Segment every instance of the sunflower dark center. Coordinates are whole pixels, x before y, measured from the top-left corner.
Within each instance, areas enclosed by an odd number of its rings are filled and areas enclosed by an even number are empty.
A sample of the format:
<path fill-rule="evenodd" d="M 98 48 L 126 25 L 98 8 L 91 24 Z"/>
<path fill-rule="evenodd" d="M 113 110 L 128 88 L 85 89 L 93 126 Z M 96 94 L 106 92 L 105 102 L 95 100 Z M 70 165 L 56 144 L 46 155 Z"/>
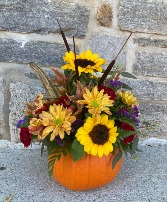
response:
<path fill-rule="evenodd" d="M 109 130 L 106 126 L 99 124 L 98 125 L 93 128 L 93 129 L 89 134 L 90 138 L 91 138 L 93 143 L 100 145 L 104 145 L 109 139 Z"/>
<path fill-rule="evenodd" d="M 93 61 L 85 59 L 76 59 L 75 62 L 77 65 L 83 68 L 85 68 L 89 65 L 92 66 L 96 65 L 95 64 Z"/>

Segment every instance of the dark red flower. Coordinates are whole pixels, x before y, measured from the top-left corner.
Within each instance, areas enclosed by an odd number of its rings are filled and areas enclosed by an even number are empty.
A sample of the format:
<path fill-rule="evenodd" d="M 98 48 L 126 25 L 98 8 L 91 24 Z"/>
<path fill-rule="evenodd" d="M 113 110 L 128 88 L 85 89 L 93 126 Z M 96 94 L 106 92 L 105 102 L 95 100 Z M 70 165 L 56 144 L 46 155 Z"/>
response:
<path fill-rule="evenodd" d="M 104 93 L 109 95 L 110 96 L 110 100 L 115 100 L 116 96 L 115 91 L 110 88 L 109 88 L 105 86 L 98 86 L 98 90 L 100 91 L 100 90 L 104 89 Z"/>
<path fill-rule="evenodd" d="M 68 107 L 68 103 L 69 99 L 67 96 L 63 96 L 59 98 L 58 101 L 55 102 L 56 105 L 61 104 L 62 104 L 64 108 Z"/>
<path fill-rule="evenodd" d="M 23 127 L 22 129 L 21 127 L 20 136 L 20 140 L 24 145 L 26 147 L 30 146 L 30 144 L 32 139 L 32 135 L 33 134 L 29 133 L 29 129 L 25 127 Z"/>
<path fill-rule="evenodd" d="M 126 123 L 121 122 L 123 123 L 121 123 L 121 128 L 128 131 L 135 131 L 133 127 Z M 125 145 L 129 143 L 133 142 L 135 135 L 134 133 L 133 135 L 131 135 L 125 138 L 123 142 L 124 145 L 125 143 Z"/>

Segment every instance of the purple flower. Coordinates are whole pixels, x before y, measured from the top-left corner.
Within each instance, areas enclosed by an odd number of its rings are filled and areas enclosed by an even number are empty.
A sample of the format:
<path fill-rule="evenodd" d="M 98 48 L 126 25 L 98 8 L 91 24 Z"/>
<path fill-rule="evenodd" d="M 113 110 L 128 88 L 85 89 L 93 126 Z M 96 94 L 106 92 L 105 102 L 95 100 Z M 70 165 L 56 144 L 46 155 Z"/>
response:
<path fill-rule="evenodd" d="M 134 121 L 136 124 L 138 126 L 140 122 L 141 121 L 137 119 L 136 116 L 136 111 L 132 114 L 129 112 L 123 109 L 119 110 L 121 111 L 116 112 L 117 115 L 119 115 L 127 117 Z"/>
<path fill-rule="evenodd" d="M 109 84 L 114 88 L 120 87 L 123 86 L 123 83 L 117 80 L 111 80 L 107 83 Z"/>
<path fill-rule="evenodd" d="M 135 104 L 134 109 L 134 113 L 136 116 L 137 118 L 139 115 L 139 111 L 137 106 Z"/>
<path fill-rule="evenodd" d="M 63 146 L 63 143 L 60 137 L 58 136 L 56 136 L 54 140 L 56 141 L 59 146 Z"/>
<path fill-rule="evenodd" d="M 26 122 L 26 117 L 23 118 L 25 119 L 18 120 L 18 121 L 16 125 L 17 128 L 22 128 Z"/>
<path fill-rule="evenodd" d="M 72 123 L 72 128 L 71 132 L 76 132 L 79 128 L 83 126 L 84 122 L 83 120 L 78 119 L 76 120 Z"/>

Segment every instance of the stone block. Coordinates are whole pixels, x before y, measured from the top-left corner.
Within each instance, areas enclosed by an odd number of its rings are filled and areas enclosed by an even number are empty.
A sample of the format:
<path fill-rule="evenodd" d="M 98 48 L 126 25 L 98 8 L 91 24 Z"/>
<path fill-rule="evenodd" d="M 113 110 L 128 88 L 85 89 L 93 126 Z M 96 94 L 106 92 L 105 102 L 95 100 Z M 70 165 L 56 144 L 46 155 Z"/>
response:
<path fill-rule="evenodd" d="M 3 81 L 3 77 L 0 77 L 0 125 L 1 127 L 4 123 L 3 106 L 4 108 L 4 92 Z M 1 132 L 1 128 L 0 130 Z"/>
<path fill-rule="evenodd" d="M 165 105 L 165 103 L 154 103 L 148 102 L 150 103 L 142 103 L 139 105 L 141 116 L 141 123 L 140 127 L 141 137 L 163 137 L 167 136 L 167 101 Z"/>
<path fill-rule="evenodd" d="M 136 61 L 133 68 L 134 74 L 141 76 L 148 76 L 167 77 L 167 53 L 163 52 L 159 52 L 141 51 L 136 51 Z"/>
<path fill-rule="evenodd" d="M 104 58 L 106 61 L 107 59 L 107 64 L 108 64 L 114 59 L 126 40 L 125 37 L 119 36 L 111 36 L 104 34 L 97 34 L 96 32 L 96 34 L 92 36 L 88 44 L 88 48 L 92 50 L 93 53 L 98 53 L 100 58 L 101 57 Z M 118 58 L 117 57 L 116 64 L 125 65 L 126 63 L 126 46 L 122 51 Z"/>
<path fill-rule="evenodd" d="M 13 142 L 19 142 L 19 129 L 16 128 L 17 121 L 24 118 L 24 111 L 26 108 L 25 104 L 23 103 L 26 101 L 30 101 L 34 100 L 34 99 L 38 93 L 43 92 L 45 92 L 43 88 L 39 86 L 32 85 L 28 85 L 20 82 L 15 82 L 17 83 L 12 83 L 10 84 L 10 88 L 11 96 L 9 106 L 10 111 L 9 118 L 9 124 L 10 128 L 11 140 Z"/>
<path fill-rule="evenodd" d="M 133 88 L 133 91 L 138 98 L 138 99 L 143 100 L 162 100 L 166 101 L 167 99 L 167 81 L 154 81 L 150 80 L 132 79 L 128 79 L 122 78 L 121 80 L 132 88 Z"/>
<path fill-rule="evenodd" d="M 42 34 L 55 33 L 59 33 L 59 28 L 56 20 L 58 19 L 62 27 L 65 31 L 68 36 L 73 36 L 81 37 L 86 35 L 89 18 L 89 10 L 85 6 L 75 3 L 67 1 L 54 1 L 38 0 L 34 1 L 30 0 L 17 0 L 11 1 L 1 0 L 0 9 L 0 30 L 4 30 L 8 31 L 28 33 L 38 33 Z"/>
<path fill-rule="evenodd" d="M 167 17 L 167 2 L 165 1 L 160 1 L 140 0 L 120 0 L 119 12 L 118 17 L 118 24 L 121 30 L 126 30 L 134 32 L 138 31 L 139 32 L 145 32 L 161 34 L 166 35 L 167 33 L 167 23 L 166 25 Z"/>
<path fill-rule="evenodd" d="M 97 21 L 100 26 L 107 27 L 111 27 L 112 25 L 112 21 L 113 15 L 112 8 L 110 4 L 102 4 L 99 8 L 97 14 Z"/>
<path fill-rule="evenodd" d="M 66 48 L 64 44 L 55 43 L 51 43 L 39 41 L 32 41 L 25 43 L 23 47 L 21 42 L 11 39 L 0 39 L 0 47 L 1 51 L 0 58 L 0 62 L 10 62 L 23 63 L 34 62 L 41 65 L 51 65 L 59 67 L 63 64 L 63 57 L 66 51 Z"/>
<path fill-rule="evenodd" d="M 167 40 L 159 38 L 155 39 L 153 38 L 139 37 L 140 38 L 135 38 L 134 41 L 135 44 L 136 42 L 139 46 L 148 47 L 146 46 L 151 46 L 163 48 L 167 48 Z"/>

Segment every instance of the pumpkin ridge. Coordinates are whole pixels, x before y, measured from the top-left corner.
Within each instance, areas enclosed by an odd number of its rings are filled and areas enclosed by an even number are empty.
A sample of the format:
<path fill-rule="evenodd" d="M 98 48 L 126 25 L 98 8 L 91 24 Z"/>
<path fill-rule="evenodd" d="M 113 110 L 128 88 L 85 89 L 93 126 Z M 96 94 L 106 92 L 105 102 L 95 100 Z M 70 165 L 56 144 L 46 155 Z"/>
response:
<path fill-rule="evenodd" d="M 109 183 L 116 177 L 120 170 L 122 165 L 123 158 L 120 159 L 114 168 L 113 170 L 112 167 L 112 162 L 117 152 L 115 152 L 115 154 L 110 153 L 108 156 L 98 157 L 87 154 L 81 159 L 76 162 L 73 161 L 72 156 L 69 152 L 66 157 L 62 155 L 62 156 L 60 160 L 55 162 L 54 166 L 53 175 L 53 176 L 56 180 L 58 182 L 62 185 L 72 190 L 79 191 L 83 190 L 87 190 L 97 188 L 101 186 L 107 185 Z"/>

